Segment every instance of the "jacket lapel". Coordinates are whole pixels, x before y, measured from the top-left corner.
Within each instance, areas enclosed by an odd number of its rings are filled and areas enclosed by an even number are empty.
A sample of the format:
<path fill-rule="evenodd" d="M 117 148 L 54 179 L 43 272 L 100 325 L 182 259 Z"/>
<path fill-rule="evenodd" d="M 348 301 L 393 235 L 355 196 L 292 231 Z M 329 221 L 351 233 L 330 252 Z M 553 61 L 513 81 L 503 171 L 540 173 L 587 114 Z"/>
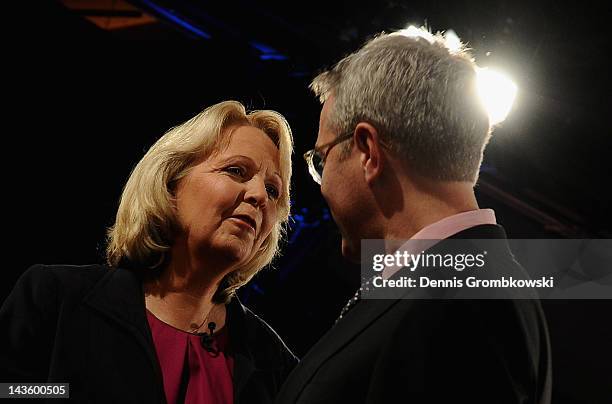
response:
<path fill-rule="evenodd" d="M 248 380 L 256 369 L 252 353 L 249 348 L 250 345 L 254 339 L 253 330 L 249 327 L 245 327 L 245 319 L 246 315 L 245 310 L 241 303 L 239 302 L 237 297 L 233 297 L 231 302 L 227 305 L 227 322 L 230 341 L 230 346 L 234 356 L 234 369 L 233 373 L 234 385 L 234 400 L 237 402 Z"/>
<path fill-rule="evenodd" d="M 277 402 L 295 402 L 303 390 L 321 366 L 331 357 L 349 343 L 357 335 L 367 328 L 392 307 L 399 302 L 400 299 L 390 300 L 363 300 L 358 303 L 316 343 L 301 361 L 297 368 L 290 375 L 285 384 L 284 392 L 292 395 L 286 398 L 282 392 Z"/>
<path fill-rule="evenodd" d="M 273 349 L 269 341 L 269 335 L 259 335 L 261 326 L 256 319 L 252 318 L 253 314 L 248 312 L 235 295 L 227 306 L 227 322 L 231 348 L 234 358 L 234 370 L 233 374 L 234 392 L 234 402 L 241 402 L 240 398 L 247 390 L 249 380 L 256 376 L 258 372 L 272 372 L 283 368 L 277 350 Z"/>
<path fill-rule="evenodd" d="M 133 271 L 121 268 L 109 269 L 108 273 L 102 278 L 85 298 L 84 303 L 101 314 L 112 320 L 119 326 L 123 328 L 139 342 L 140 346 L 144 349 L 159 380 L 158 386 L 161 386 L 161 397 L 165 397 L 163 390 L 162 376 L 149 327 L 146 318 L 144 295 L 141 279 Z"/>

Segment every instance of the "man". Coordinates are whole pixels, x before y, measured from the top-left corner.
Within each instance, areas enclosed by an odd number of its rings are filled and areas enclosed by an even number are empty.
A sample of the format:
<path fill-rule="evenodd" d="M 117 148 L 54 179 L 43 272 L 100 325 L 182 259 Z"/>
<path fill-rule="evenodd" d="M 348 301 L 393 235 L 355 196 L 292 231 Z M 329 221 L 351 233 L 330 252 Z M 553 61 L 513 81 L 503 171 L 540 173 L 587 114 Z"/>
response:
<path fill-rule="evenodd" d="M 476 66 L 463 47 L 449 47 L 445 38 L 422 30 L 412 30 L 378 36 L 313 80 L 311 87 L 323 104 L 315 149 L 305 154 L 311 175 L 318 182 L 342 235 L 342 254 L 351 260 L 359 261 L 361 239 L 409 240 L 414 239 L 505 239 L 504 229 L 497 224 L 493 210 L 480 210 L 473 191 L 485 147 L 491 132 L 489 118 L 476 92 Z M 289 377 L 277 399 L 277 403 L 550 403 L 551 377 L 549 337 L 542 311 L 537 300 L 417 300 L 413 299 L 359 300 L 359 292 L 345 308 L 338 322 L 311 350 Z M 508 250 L 499 249 L 496 263 L 509 270 L 521 270 Z"/>

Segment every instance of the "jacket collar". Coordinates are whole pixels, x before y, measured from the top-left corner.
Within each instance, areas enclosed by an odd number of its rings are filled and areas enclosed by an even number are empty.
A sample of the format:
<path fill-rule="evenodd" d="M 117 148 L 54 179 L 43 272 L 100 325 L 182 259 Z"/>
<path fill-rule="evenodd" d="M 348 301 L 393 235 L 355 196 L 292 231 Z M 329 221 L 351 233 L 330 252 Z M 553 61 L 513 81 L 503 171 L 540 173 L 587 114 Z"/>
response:
<path fill-rule="evenodd" d="M 86 304 L 119 323 L 127 329 L 132 331 L 144 339 L 149 340 L 150 335 L 146 319 L 144 295 L 141 278 L 133 271 L 121 268 L 114 269 L 110 268 L 108 271 L 85 298 L 84 300 Z"/>

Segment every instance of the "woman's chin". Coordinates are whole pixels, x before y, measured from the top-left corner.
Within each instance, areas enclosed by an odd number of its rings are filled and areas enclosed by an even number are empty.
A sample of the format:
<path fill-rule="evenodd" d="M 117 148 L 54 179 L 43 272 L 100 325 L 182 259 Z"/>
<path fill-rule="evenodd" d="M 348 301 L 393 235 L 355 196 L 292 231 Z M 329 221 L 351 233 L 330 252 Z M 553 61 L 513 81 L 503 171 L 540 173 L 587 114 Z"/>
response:
<path fill-rule="evenodd" d="M 239 265 L 247 261 L 251 254 L 253 246 L 253 242 L 249 239 L 248 241 L 243 238 L 231 237 L 213 248 L 212 253 L 220 257 L 224 257 L 225 260 L 233 266 Z"/>

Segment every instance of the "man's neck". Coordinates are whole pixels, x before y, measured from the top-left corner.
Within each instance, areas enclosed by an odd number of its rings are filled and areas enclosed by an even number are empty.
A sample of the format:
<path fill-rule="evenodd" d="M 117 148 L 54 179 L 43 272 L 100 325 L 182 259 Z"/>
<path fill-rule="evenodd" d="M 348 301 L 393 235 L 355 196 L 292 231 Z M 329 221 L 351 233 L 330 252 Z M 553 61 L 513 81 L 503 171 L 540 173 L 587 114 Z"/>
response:
<path fill-rule="evenodd" d="M 461 183 L 450 183 L 441 187 L 436 193 L 414 192 L 413 188 L 409 194 L 404 197 L 407 202 L 404 209 L 395 213 L 392 217 L 387 220 L 385 236 L 384 239 L 405 240 L 409 239 L 422 229 L 445 218 L 461 213 L 479 209 L 475 196 L 471 187 Z"/>

